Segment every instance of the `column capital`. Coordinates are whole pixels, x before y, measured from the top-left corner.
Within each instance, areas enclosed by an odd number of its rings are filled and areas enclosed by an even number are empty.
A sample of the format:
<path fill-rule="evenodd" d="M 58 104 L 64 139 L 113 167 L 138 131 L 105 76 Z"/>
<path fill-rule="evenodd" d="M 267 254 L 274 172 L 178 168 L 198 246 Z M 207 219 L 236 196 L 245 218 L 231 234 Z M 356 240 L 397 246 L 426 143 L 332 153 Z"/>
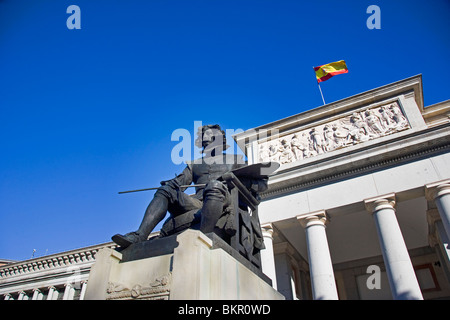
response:
<path fill-rule="evenodd" d="M 385 209 L 395 209 L 396 201 L 395 193 L 392 193 L 381 196 L 379 196 L 363 200 L 367 211 L 371 214 L 375 213 L 380 210 Z"/>
<path fill-rule="evenodd" d="M 317 211 L 302 215 L 296 216 L 297 219 L 303 227 L 304 228 L 306 228 L 313 225 L 320 225 L 325 226 L 325 224 L 329 222 L 329 218 L 327 215 L 325 210 L 319 210 L 321 211 Z"/>
<path fill-rule="evenodd" d="M 450 179 L 446 179 L 448 180 L 444 180 L 429 184 L 425 185 L 425 196 L 427 200 L 434 200 L 437 198 L 446 194 L 450 194 Z"/>
<path fill-rule="evenodd" d="M 41 296 L 41 300 L 43 296 L 41 290 L 38 288 L 33 288 L 32 291 L 33 292 L 32 296 L 32 300 L 38 300 L 39 298 L 39 296 Z"/>
<path fill-rule="evenodd" d="M 261 229 L 264 237 L 265 236 L 272 238 L 273 236 L 274 231 L 273 224 L 271 223 L 267 223 L 262 225 L 261 224 Z"/>

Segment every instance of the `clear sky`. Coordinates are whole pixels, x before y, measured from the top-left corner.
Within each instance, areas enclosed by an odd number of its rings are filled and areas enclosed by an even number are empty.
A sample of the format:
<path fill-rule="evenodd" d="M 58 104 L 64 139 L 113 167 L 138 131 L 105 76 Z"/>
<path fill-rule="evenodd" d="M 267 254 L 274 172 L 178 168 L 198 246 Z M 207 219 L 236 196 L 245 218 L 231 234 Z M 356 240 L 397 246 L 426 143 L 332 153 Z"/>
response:
<path fill-rule="evenodd" d="M 449 77 L 446 72 L 450 56 L 450 2 L 446 0 L 420 1 L 393 0 L 388 1 L 212 0 L 94 0 L 0 0 L 0 258 L 19 260 L 30 258 L 34 248 L 39 256 L 106 242 L 116 233 L 125 233 L 136 229 L 154 192 L 118 195 L 118 191 L 156 186 L 180 172 L 184 166 L 171 163 L 171 151 L 178 142 L 170 140 L 172 132 L 179 128 L 188 129 L 194 137 L 194 120 L 204 124 L 218 123 L 227 129 L 249 129 L 320 106 L 322 102 L 312 67 L 344 59 L 350 73 L 336 76 L 321 84 L 326 101 L 331 102 L 422 73 L 425 106 L 449 99 Z M 67 6 L 75 4 L 81 9 L 81 29 L 67 29 Z M 368 18 L 367 7 L 374 4 L 381 9 L 381 29 L 367 29 L 366 22 Z"/>

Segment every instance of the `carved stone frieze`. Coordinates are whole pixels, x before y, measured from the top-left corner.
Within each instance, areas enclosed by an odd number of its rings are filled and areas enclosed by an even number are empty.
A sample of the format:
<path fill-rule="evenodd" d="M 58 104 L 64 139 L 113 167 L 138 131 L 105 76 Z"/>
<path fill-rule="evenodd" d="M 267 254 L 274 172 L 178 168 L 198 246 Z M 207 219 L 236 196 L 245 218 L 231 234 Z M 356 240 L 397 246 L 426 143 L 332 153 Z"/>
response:
<path fill-rule="evenodd" d="M 168 299 L 170 291 L 171 279 L 171 273 L 158 277 L 147 286 L 143 286 L 139 284 L 134 285 L 130 288 L 120 283 L 116 283 L 110 282 L 107 291 L 107 300 L 123 300 L 136 299 L 155 300 L 159 300 Z"/>
<path fill-rule="evenodd" d="M 410 128 L 409 124 L 397 102 L 386 105 L 372 108 L 368 108 L 358 112 L 354 112 L 350 115 L 313 127 L 301 130 L 292 134 L 282 136 L 259 144 L 258 157 L 258 162 L 274 161 L 284 164 L 309 158 L 336 150 L 395 133 Z"/>

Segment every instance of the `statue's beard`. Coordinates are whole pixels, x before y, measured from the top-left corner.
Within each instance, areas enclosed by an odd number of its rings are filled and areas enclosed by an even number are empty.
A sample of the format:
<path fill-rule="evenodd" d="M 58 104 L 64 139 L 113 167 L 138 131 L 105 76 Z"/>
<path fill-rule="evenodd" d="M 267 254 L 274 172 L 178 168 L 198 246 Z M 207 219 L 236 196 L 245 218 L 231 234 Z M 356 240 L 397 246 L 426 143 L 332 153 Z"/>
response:
<path fill-rule="evenodd" d="M 210 142 L 203 145 L 203 152 L 205 155 L 206 156 L 213 156 L 221 154 L 224 152 L 224 147 L 222 142 L 218 143 L 214 143 L 214 141 Z"/>

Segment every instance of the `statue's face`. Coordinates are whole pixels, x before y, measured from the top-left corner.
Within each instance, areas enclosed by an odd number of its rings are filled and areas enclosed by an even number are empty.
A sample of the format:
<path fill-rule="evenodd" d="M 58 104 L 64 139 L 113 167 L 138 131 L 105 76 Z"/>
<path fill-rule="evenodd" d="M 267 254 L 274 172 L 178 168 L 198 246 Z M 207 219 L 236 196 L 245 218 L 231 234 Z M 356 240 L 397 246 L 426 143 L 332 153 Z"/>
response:
<path fill-rule="evenodd" d="M 196 144 L 197 148 L 200 144 L 203 148 L 202 153 L 205 153 L 213 155 L 217 155 L 224 152 L 224 150 L 228 147 L 226 144 L 226 140 L 225 133 L 218 126 L 210 128 L 203 126 L 202 129 L 201 137 L 199 132 L 196 140 Z"/>
<path fill-rule="evenodd" d="M 203 133 L 202 144 L 205 147 L 212 143 L 214 140 L 214 134 L 213 130 L 209 129 L 208 129 Z"/>

